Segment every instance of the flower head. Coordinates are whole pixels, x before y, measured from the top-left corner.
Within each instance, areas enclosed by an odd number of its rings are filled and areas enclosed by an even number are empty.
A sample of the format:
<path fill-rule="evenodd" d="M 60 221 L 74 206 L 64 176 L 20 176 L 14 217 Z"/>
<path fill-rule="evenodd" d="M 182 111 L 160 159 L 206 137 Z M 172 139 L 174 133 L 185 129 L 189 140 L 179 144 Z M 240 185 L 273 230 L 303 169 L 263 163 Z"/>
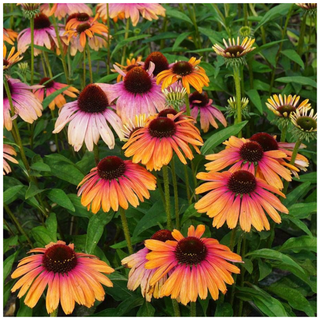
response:
<path fill-rule="evenodd" d="M 11 156 L 16 156 L 17 154 L 13 146 L 7 144 L 3 144 L 3 175 L 9 174 L 12 171 L 10 166 L 7 161 L 8 160 L 12 162 L 18 164 L 18 161 L 13 157 Z"/>
<path fill-rule="evenodd" d="M 297 139 L 304 140 L 308 141 L 316 139 L 317 135 L 317 114 L 314 114 L 314 109 L 309 110 L 311 109 L 304 107 L 298 109 L 290 115 L 291 121 L 294 126 L 293 127 L 292 132 L 295 138 Z"/>
<path fill-rule="evenodd" d="M 117 99 L 116 104 L 117 113 L 125 123 L 130 119 L 134 119 L 135 115 L 144 114 L 153 115 L 165 108 L 165 98 L 161 90 L 161 87 L 156 84 L 155 78 L 153 78 L 152 73 L 154 69 L 154 65 L 152 62 L 148 71 L 145 71 L 143 67 L 134 67 L 126 73 L 120 69 L 117 65 L 114 65 L 114 69 L 121 75 L 123 76 L 124 80 L 113 85 L 108 85 L 108 91 L 111 101 L 113 101 Z"/>
<path fill-rule="evenodd" d="M 209 129 L 210 124 L 217 129 L 218 125 L 215 119 L 218 119 L 222 124 L 225 128 L 227 125 L 227 121 L 222 113 L 219 109 L 212 105 L 212 100 L 208 98 L 207 92 L 198 93 L 200 92 L 194 92 L 189 96 L 189 100 L 191 111 L 191 116 L 196 120 L 200 111 L 200 121 L 201 129 L 206 133 Z"/>
<path fill-rule="evenodd" d="M 317 3 L 297 3 L 295 4 L 305 10 L 305 14 L 312 18 L 316 16 L 317 12 Z"/>
<path fill-rule="evenodd" d="M 183 86 L 186 90 L 189 95 L 190 93 L 190 84 L 198 91 L 201 93 L 204 86 L 209 86 L 209 79 L 206 74 L 205 70 L 201 67 L 199 65 L 201 61 L 200 59 L 197 60 L 194 56 L 188 61 L 180 61 L 170 65 L 170 69 L 160 72 L 157 76 L 157 84 L 162 83 L 162 89 L 166 88 L 177 81 L 181 81 Z"/>
<path fill-rule="evenodd" d="M 10 44 L 10 45 L 14 45 L 14 41 L 15 41 L 18 35 L 18 33 L 10 29 L 3 28 L 3 41 L 4 41 Z"/>
<path fill-rule="evenodd" d="M 83 3 L 57 3 L 53 4 L 51 9 L 49 3 L 43 3 L 40 8 L 41 12 L 47 15 L 47 16 L 51 16 L 53 14 L 60 20 L 68 15 L 70 16 L 71 15 L 75 13 L 85 13 L 89 15 L 90 15 L 94 14 L 89 6 Z"/>
<path fill-rule="evenodd" d="M 281 223 L 281 218 L 277 211 L 289 214 L 288 210 L 273 193 L 286 197 L 278 189 L 268 184 L 264 181 L 254 176 L 251 172 L 244 170 L 239 170 L 234 172 L 226 171 L 221 173 L 215 172 L 203 173 L 198 173 L 197 178 L 202 180 L 209 181 L 196 188 L 196 194 L 207 192 L 208 193 L 195 204 L 195 209 L 200 213 L 206 212 L 209 217 L 213 218 L 213 227 L 220 228 L 226 221 L 228 226 L 231 230 L 236 227 L 239 219 L 241 228 L 248 233 L 251 229 L 251 225 L 260 231 L 265 229 L 269 231 L 270 227 L 265 211 L 276 223 Z"/>
<path fill-rule="evenodd" d="M 146 114 L 139 114 L 141 115 L 136 115 L 134 119 L 129 119 L 125 124 L 124 122 L 122 131 L 124 135 L 123 141 L 128 141 L 128 140 L 135 131 L 141 128 L 145 127 L 146 123 L 147 123 L 148 117 Z"/>
<path fill-rule="evenodd" d="M 206 299 L 209 291 L 213 299 L 217 301 L 220 290 L 224 295 L 227 290 L 226 284 L 232 285 L 234 281 L 231 275 L 233 273 L 239 274 L 241 270 L 227 261 L 243 262 L 240 256 L 230 251 L 228 247 L 220 244 L 217 240 L 210 238 L 201 238 L 205 230 L 205 225 L 198 225 L 196 229 L 191 225 L 188 230 L 188 236 L 184 237 L 176 228 L 172 233 L 174 241 L 170 240 L 163 242 L 154 239 L 146 240 L 145 245 L 151 252 L 146 255 L 148 262 L 144 265 L 148 269 L 156 269 L 150 281 L 150 285 L 154 285 L 163 277 L 172 271 L 168 278 L 162 286 L 160 290 L 160 297 L 167 296 L 171 296 L 171 299 L 176 299 L 185 305 L 190 302 L 195 302 L 199 296 L 202 299 Z"/>
<path fill-rule="evenodd" d="M 130 204 L 136 208 L 139 204 L 139 200 L 142 202 L 150 197 L 149 190 L 156 190 L 156 178 L 143 167 L 134 163 L 130 160 L 123 160 L 116 156 L 108 156 L 100 161 L 97 167 L 93 168 L 90 172 L 79 184 L 78 196 L 81 196 L 81 204 L 89 210 L 91 209 L 92 213 L 97 213 L 101 207 L 104 212 L 109 212 L 111 209 L 116 211 L 121 207 L 126 210 Z"/>
<path fill-rule="evenodd" d="M 26 294 L 24 302 L 28 307 L 32 308 L 36 305 L 47 286 L 46 305 L 47 312 L 51 313 L 59 307 L 59 301 L 65 314 L 72 314 L 76 302 L 89 308 L 94 305 L 95 300 L 104 301 L 105 292 L 101 284 L 111 288 L 114 285 L 106 275 L 115 271 L 103 261 L 99 260 L 96 256 L 88 254 L 75 252 L 73 244 L 66 245 L 62 240 L 55 243 L 52 242 L 43 248 L 30 249 L 29 253 L 36 253 L 19 261 L 18 268 L 10 275 L 14 279 L 21 277 L 15 284 L 11 291 L 14 292 L 19 289 L 18 297 L 21 298 Z"/>
<path fill-rule="evenodd" d="M 23 120 L 31 124 L 39 117 L 42 115 L 42 106 L 40 102 L 31 91 L 35 89 L 42 87 L 38 85 L 29 86 L 21 82 L 20 80 L 11 78 L 7 78 L 8 85 L 12 99 L 15 114 L 20 116 Z M 3 113 L 4 125 L 9 132 L 12 128 L 12 119 L 10 113 L 10 103 L 5 89 L 4 87 L 3 94 L 4 94 L 3 101 Z"/>
<path fill-rule="evenodd" d="M 218 44 L 216 44 L 212 47 L 215 52 L 219 55 L 225 58 L 227 64 L 236 65 L 244 64 L 245 62 L 244 58 L 247 54 L 255 49 L 256 48 L 251 46 L 254 44 L 255 40 L 247 37 L 240 43 L 240 39 L 238 36 L 237 39 L 232 39 L 230 38 L 228 39 L 229 43 L 224 39 L 223 40 L 225 47 L 225 48 L 222 47 Z"/>
<path fill-rule="evenodd" d="M 165 96 L 166 100 L 166 107 L 172 107 L 176 110 L 179 111 L 185 101 L 185 96 L 187 93 L 186 89 L 184 88 L 180 82 L 175 82 L 167 88 L 163 90 L 162 91 Z"/>
<path fill-rule="evenodd" d="M 145 265 L 148 261 L 145 256 L 151 251 L 145 247 L 136 253 L 129 256 L 125 258 L 121 261 L 122 265 L 131 269 L 129 273 L 127 286 L 129 290 L 135 291 L 140 285 L 142 295 L 149 303 L 153 297 L 157 299 L 160 298 L 160 291 L 167 278 L 167 273 L 155 283 L 152 285 L 150 285 L 150 281 L 156 270 L 157 269 L 146 269 Z M 171 231 L 167 230 L 159 230 L 150 238 L 152 239 L 164 242 L 168 240 L 175 240 L 172 236 Z M 169 272 L 168 275 L 169 275 L 173 272 Z"/>
<path fill-rule="evenodd" d="M 254 30 L 248 26 L 243 26 L 239 29 L 239 33 L 238 31 L 240 37 L 244 38 L 248 37 L 251 38 L 254 34 Z"/>
<path fill-rule="evenodd" d="M 237 113 L 236 97 L 232 97 L 227 100 L 227 101 L 229 105 L 226 108 L 227 117 L 231 117 L 232 116 L 236 117 Z M 242 116 L 245 118 L 250 118 L 250 116 L 249 111 L 247 107 L 249 102 L 249 99 L 247 98 L 242 98 L 241 101 L 241 108 Z"/>
<path fill-rule="evenodd" d="M 75 151 L 79 151 L 84 142 L 88 150 L 92 152 L 94 144 L 98 143 L 100 136 L 110 149 L 113 149 L 115 145 L 115 139 L 113 134 L 107 123 L 109 123 L 113 128 L 121 140 L 123 138 L 122 127 L 122 121 L 110 106 L 105 88 L 106 84 L 88 84 L 82 91 L 76 101 L 70 102 L 64 105 L 55 124 L 55 129 L 52 133 L 57 133 L 61 131 L 67 123 L 69 123 L 68 132 L 68 141 L 73 146 Z"/>
<path fill-rule="evenodd" d="M 15 54 L 15 47 L 12 47 L 7 57 L 7 49 L 5 44 L 3 44 L 3 70 L 7 70 L 8 69 L 14 64 L 20 61 L 20 60 L 24 57 L 20 56 L 20 52 L 18 50 Z"/>
<path fill-rule="evenodd" d="M 192 117 L 182 116 L 182 112 L 178 113 L 173 109 L 167 109 L 160 112 L 157 117 L 149 118 L 149 120 L 145 127 L 137 130 L 132 134 L 128 142 L 122 148 L 126 149 L 125 156 L 129 157 L 133 156 L 132 160 L 135 164 L 140 162 L 146 166 L 148 170 L 160 170 L 165 165 L 169 164 L 173 156 L 174 151 L 183 164 L 187 163 L 185 157 L 191 160 L 194 156 L 188 144 L 192 145 L 196 152 L 201 153 L 197 146 L 202 146 L 203 142 L 198 129 L 191 123 L 194 121 Z"/>
<path fill-rule="evenodd" d="M 216 154 L 206 156 L 206 160 L 213 160 L 205 165 L 205 166 L 208 171 L 217 172 L 231 165 L 230 172 L 234 172 L 240 169 L 249 170 L 253 175 L 257 170 L 257 174 L 269 184 L 279 189 L 283 189 L 283 184 L 280 177 L 281 177 L 288 181 L 291 181 L 291 175 L 289 170 L 285 168 L 281 162 L 283 160 L 288 156 L 285 153 L 279 150 L 264 151 L 263 147 L 257 142 L 242 138 L 242 139 L 232 136 L 228 141 L 224 142 L 226 149 Z"/>
<path fill-rule="evenodd" d="M 154 76 L 156 76 L 161 72 L 165 70 L 169 69 L 169 64 L 167 58 L 160 52 L 156 51 L 149 54 L 144 63 L 144 69 L 147 70 L 150 68 L 150 62 L 152 62 L 155 66 L 153 73 Z"/>
<path fill-rule="evenodd" d="M 50 80 L 50 78 L 45 77 L 40 80 L 39 84 L 44 86 L 42 88 L 35 90 L 34 91 L 35 96 L 42 102 L 43 102 L 45 96 L 47 97 L 56 91 L 69 86 L 66 84 L 64 84 L 53 81 L 55 80 Z M 76 98 L 76 94 L 80 92 L 75 88 L 71 86 L 70 87 L 57 96 L 56 96 L 52 102 L 50 102 L 49 107 L 52 110 L 54 110 L 56 105 L 59 109 L 60 108 L 66 104 L 66 99 L 65 101 L 64 95 L 66 95 L 72 98 Z"/>
<path fill-rule="evenodd" d="M 20 3 L 20 4 L 22 8 L 23 14 L 29 19 L 30 19 L 34 17 L 38 14 L 39 14 L 40 10 L 40 3 Z"/>
<path fill-rule="evenodd" d="M 142 58 L 142 56 L 140 56 L 136 58 L 138 59 L 133 58 L 131 59 L 127 59 L 126 61 L 126 65 L 122 65 L 118 63 L 115 63 L 125 74 L 131 70 L 135 67 L 140 67 L 138 66 L 143 65 Z M 124 76 L 122 74 L 118 74 L 117 81 L 118 82 L 122 80 Z M 113 69 L 110 71 L 117 72 L 118 72 L 117 70 Z"/>

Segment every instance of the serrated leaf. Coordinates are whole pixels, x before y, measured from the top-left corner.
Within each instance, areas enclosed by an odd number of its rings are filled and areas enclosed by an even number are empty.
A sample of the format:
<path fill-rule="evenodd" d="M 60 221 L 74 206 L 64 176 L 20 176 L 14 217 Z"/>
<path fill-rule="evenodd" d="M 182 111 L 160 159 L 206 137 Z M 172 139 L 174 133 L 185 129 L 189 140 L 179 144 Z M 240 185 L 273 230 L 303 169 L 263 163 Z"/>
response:
<path fill-rule="evenodd" d="M 59 189 L 52 189 L 48 192 L 47 196 L 52 202 L 56 203 L 61 206 L 73 212 L 75 211 L 74 205 L 72 203 L 65 192 L 63 190 Z"/>

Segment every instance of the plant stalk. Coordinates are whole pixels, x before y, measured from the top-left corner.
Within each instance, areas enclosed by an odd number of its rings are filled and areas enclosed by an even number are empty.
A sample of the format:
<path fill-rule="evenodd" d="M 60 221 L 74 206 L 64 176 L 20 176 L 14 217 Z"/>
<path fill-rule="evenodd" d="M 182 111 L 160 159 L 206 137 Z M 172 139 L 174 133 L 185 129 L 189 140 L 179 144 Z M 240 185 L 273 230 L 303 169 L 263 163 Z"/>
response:
<path fill-rule="evenodd" d="M 35 84 L 34 83 L 34 18 L 33 16 L 30 20 L 30 24 L 31 40 L 31 85 Z"/>
<path fill-rule="evenodd" d="M 175 170 L 175 167 L 174 158 L 172 158 L 171 163 L 171 167 L 173 186 L 174 194 L 175 212 L 175 228 L 178 229 L 180 228 L 180 223 L 179 218 L 180 220 L 179 213 L 179 206 L 178 191 L 177 178 Z"/>
<path fill-rule="evenodd" d="M 169 179 L 168 168 L 165 164 L 162 168 L 163 174 L 164 183 L 165 199 L 165 209 L 167 217 L 167 226 L 168 230 L 172 230 L 171 212 L 170 203 L 170 198 Z"/>
<path fill-rule="evenodd" d="M 133 248 L 132 246 L 130 233 L 127 220 L 126 218 L 125 211 L 122 207 L 119 207 L 119 211 L 121 218 L 122 225 L 125 237 L 127 244 L 128 250 L 130 255 L 134 253 Z"/>

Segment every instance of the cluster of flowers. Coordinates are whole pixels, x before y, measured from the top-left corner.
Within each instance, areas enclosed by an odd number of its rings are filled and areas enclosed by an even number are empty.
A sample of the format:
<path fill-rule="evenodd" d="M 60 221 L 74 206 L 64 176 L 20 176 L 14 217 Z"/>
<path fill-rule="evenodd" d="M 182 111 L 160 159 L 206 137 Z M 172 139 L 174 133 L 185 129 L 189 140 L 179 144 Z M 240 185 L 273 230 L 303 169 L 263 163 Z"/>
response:
<path fill-rule="evenodd" d="M 105 212 L 128 209 L 129 204 L 135 207 L 150 196 L 149 190 L 156 190 L 156 177 L 149 171 L 158 170 L 169 164 L 175 154 L 184 165 L 194 157 L 190 145 L 198 154 L 203 143 L 200 132 L 195 125 L 200 111 L 200 128 L 206 133 L 211 125 L 218 129 L 217 119 L 224 126 L 228 126 L 225 117 L 202 90 L 210 83 L 205 71 L 200 65 L 201 60 L 193 57 L 188 61 L 180 61 L 170 64 L 161 52 L 153 52 L 143 62 L 142 57 L 127 60 L 127 65 L 115 64 L 113 70 L 119 74 L 116 84 L 93 83 L 86 86 L 81 92 L 70 86 L 51 102 L 50 109 L 61 108 L 53 133 L 58 133 L 68 124 L 68 142 L 78 152 L 84 143 L 88 151 L 92 151 L 101 138 L 111 150 L 115 147 L 115 138 L 111 128 L 124 143 L 125 156 L 132 160 L 124 160 L 116 156 L 109 156 L 101 160 L 80 183 L 78 192 L 82 205 L 95 214 L 101 209 Z M 213 218 L 213 226 L 219 228 L 226 223 L 232 230 L 239 224 L 244 231 L 249 232 L 252 226 L 258 231 L 269 230 L 270 226 L 266 214 L 277 223 L 282 222 L 278 212 L 289 213 L 287 209 L 274 194 L 284 197 L 282 179 L 291 182 L 291 175 L 307 168 L 308 160 L 302 155 L 295 155 L 292 162 L 294 143 L 277 142 L 276 138 L 266 133 L 257 133 L 248 139 L 232 137 L 224 143 L 227 147 L 219 153 L 207 155 L 206 172 L 198 173 L 197 178 L 206 182 L 196 189 L 196 194 L 207 193 L 195 205 L 196 210 Z M 226 284 L 233 284 L 232 273 L 239 273 L 240 269 L 228 262 L 241 262 L 242 258 L 213 238 L 202 238 L 205 226 L 189 226 L 187 238 L 178 231 L 160 230 L 144 243 L 143 249 L 122 260 L 122 264 L 130 268 L 128 287 L 132 291 L 140 286 L 142 294 L 147 300 L 169 296 L 184 304 L 206 298 L 209 291 L 213 299 L 218 299 L 219 291 L 226 293 Z M 104 300 L 104 290 L 101 284 L 111 287 L 112 283 L 105 275 L 115 271 L 105 263 L 94 256 L 75 252 L 73 246 L 60 241 L 30 251 L 35 254 L 21 260 L 12 278 L 20 278 L 11 291 L 19 290 L 19 299 L 27 293 L 24 303 L 33 308 L 48 284 L 46 306 L 49 313 L 56 310 L 60 301 L 65 314 L 71 314 L 76 303 L 90 308 L 96 300 Z M 140 5 L 108 4 L 98 4 L 97 15 L 93 18 L 91 9 L 85 5 L 57 4 L 51 6 L 44 4 L 34 18 L 34 43 L 61 54 L 68 49 L 73 56 L 77 51 L 82 52 L 87 45 L 94 50 L 106 46 L 110 38 L 107 27 L 98 20 L 131 18 L 133 25 L 138 23 L 140 12 L 145 19 L 156 19 L 166 11 L 158 4 Z M 13 116 L 19 115 L 25 122 L 32 123 L 42 115 L 42 102 L 45 97 L 67 86 L 45 77 L 37 85 L 29 86 L 16 79 L 6 77 L 7 85 L 4 96 L 4 125 L 9 132 L 12 128 Z M 316 131 L 316 119 L 307 100 L 298 105 L 300 97 L 275 95 L 268 100 L 267 106 L 280 118 L 291 119 L 301 139 Z M 225 48 L 215 44 L 214 51 L 225 58 L 231 65 L 236 66 L 253 48 L 254 39 L 239 39 L 225 42 Z M 13 48 L 8 55 L 4 44 L 4 69 L 8 70 L 12 64 L 18 62 L 31 43 L 31 30 L 26 28 L 18 35 L 11 30 L 4 29 L 4 40 L 10 44 L 18 37 L 18 54 Z M 58 25 L 58 36 L 48 17 L 64 18 L 68 14 L 66 25 Z M 15 162 L 13 148 L 6 145 L 4 149 L 6 159 Z M 75 99 L 79 93 L 78 100 L 67 103 L 64 94 Z M 10 172 L 10 167 L 4 159 L 6 173 Z M 42 51 L 35 48 L 34 55 Z M 58 40 L 62 39 L 62 49 Z"/>

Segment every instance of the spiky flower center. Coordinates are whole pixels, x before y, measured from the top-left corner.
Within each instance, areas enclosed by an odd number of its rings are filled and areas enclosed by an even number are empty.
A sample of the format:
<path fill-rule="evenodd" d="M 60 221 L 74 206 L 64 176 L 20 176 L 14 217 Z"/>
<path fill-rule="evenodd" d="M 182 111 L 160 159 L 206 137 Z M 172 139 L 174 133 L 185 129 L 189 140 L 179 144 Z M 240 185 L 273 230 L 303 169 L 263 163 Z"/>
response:
<path fill-rule="evenodd" d="M 180 62 L 175 63 L 172 68 L 172 72 L 175 74 L 182 76 L 186 76 L 192 73 L 194 68 L 189 62 L 184 61 L 180 61 Z"/>
<path fill-rule="evenodd" d="M 196 237 L 187 237 L 179 241 L 176 247 L 175 254 L 177 260 L 182 264 L 192 265 L 196 265 L 202 262 L 206 257 L 207 253 L 207 249 L 203 241 Z"/>
<path fill-rule="evenodd" d="M 250 162 L 256 162 L 261 160 L 263 156 L 264 152 L 263 149 L 259 143 L 254 141 L 252 141 L 244 144 L 240 149 L 240 155 L 243 160 Z"/>
<path fill-rule="evenodd" d="M 91 25 L 88 23 L 84 23 L 79 25 L 78 25 L 76 29 L 77 33 L 79 33 L 79 34 L 85 31 L 86 30 L 91 28 Z"/>
<path fill-rule="evenodd" d="M 209 100 L 208 96 L 206 92 L 201 93 L 197 92 L 195 92 L 191 94 L 189 98 L 190 105 L 198 106 L 199 107 L 203 107 L 207 105 L 209 101 Z"/>
<path fill-rule="evenodd" d="M 136 67 L 140 67 L 136 64 L 132 64 L 132 65 L 127 66 L 125 70 L 127 71 L 125 72 L 128 72 L 134 68 Z"/>
<path fill-rule="evenodd" d="M 48 17 L 44 14 L 40 13 L 39 15 L 35 16 L 34 21 L 34 29 L 42 29 L 49 28 L 51 25 L 51 23 Z"/>
<path fill-rule="evenodd" d="M 116 156 L 107 156 L 107 157 L 101 160 L 98 165 L 97 168 L 98 175 L 103 179 L 108 180 L 116 179 L 120 177 L 124 174 L 126 169 L 125 162 L 120 158 Z"/>
<path fill-rule="evenodd" d="M 247 171 L 243 170 L 240 170 L 232 174 L 228 182 L 228 186 L 229 190 L 230 190 L 236 194 L 249 194 L 255 190 L 256 188 L 256 180 L 253 174 Z"/>
<path fill-rule="evenodd" d="M 166 108 L 168 109 L 165 109 L 159 112 L 158 117 L 163 117 L 167 118 L 168 113 L 169 114 L 176 115 L 177 113 L 177 111 L 171 108 Z"/>
<path fill-rule="evenodd" d="M 226 53 L 230 53 L 232 55 L 230 56 L 235 56 L 236 58 L 236 56 L 241 54 L 244 50 L 245 49 L 241 46 L 237 45 L 235 46 L 233 46 L 226 48 L 224 52 Z"/>
<path fill-rule="evenodd" d="M 139 67 L 134 67 L 136 68 L 131 69 L 126 75 L 124 79 L 124 85 L 126 90 L 132 93 L 137 94 L 142 94 L 148 92 L 152 87 L 152 82 L 149 75 L 143 68 Z"/>
<path fill-rule="evenodd" d="M 152 137 L 161 138 L 170 137 L 174 135 L 176 131 L 176 125 L 173 120 L 163 117 L 158 117 L 150 122 L 148 129 L 149 129 L 149 132 Z"/>
<path fill-rule="evenodd" d="M 49 88 L 53 87 L 54 83 L 54 81 L 53 80 L 49 81 L 51 79 L 47 77 L 43 78 L 42 78 L 39 83 L 40 85 L 44 85 L 46 87 L 44 88 Z"/>
<path fill-rule="evenodd" d="M 167 58 L 160 52 L 153 52 L 146 58 L 144 66 L 145 71 L 146 70 L 148 70 L 150 65 L 150 62 L 153 62 L 155 64 L 155 68 L 153 72 L 154 76 L 158 75 L 161 72 L 165 70 L 169 69 L 169 64 Z"/>
<path fill-rule="evenodd" d="M 281 115 L 285 117 L 289 117 L 290 114 L 296 110 L 296 108 L 294 106 L 290 105 L 284 105 L 279 107 L 278 106 L 277 110 Z"/>
<path fill-rule="evenodd" d="M 172 235 L 171 231 L 164 229 L 162 230 L 160 230 L 153 234 L 154 235 L 150 238 L 153 239 L 158 240 L 164 242 L 168 240 L 170 240 L 174 241 L 174 239 Z"/>
<path fill-rule="evenodd" d="M 82 22 L 84 21 L 88 21 L 90 17 L 87 13 L 81 13 L 77 14 L 77 20 Z"/>
<path fill-rule="evenodd" d="M 310 117 L 306 116 L 301 116 L 303 117 L 299 117 L 296 122 L 304 131 L 309 131 L 317 128 L 317 121 L 314 119 Z"/>
<path fill-rule="evenodd" d="M 106 95 L 102 89 L 97 85 L 93 84 L 88 84 L 82 91 L 79 96 L 78 101 L 78 106 L 80 110 L 88 113 L 97 113 L 102 112 L 107 108 L 108 104 L 108 100 Z"/>
<path fill-rule="evenodd" d="M 266 133 L 256 133 L 249 139 L 252 141 L 258 142 L 265 152 L 268 151 L 274 150 L 278 150 L 278 144 L 277 142 L 270 134 Z"/>
<path fill-rule="evenodd" d="M 61 244 L 56 244 L 47 249 L 43 256 L 42 264 L 47 271 L 57 273 L 63 274 L 69 272 L 75 268 L 77 264 L 77 258 L 74 250 L 69 247 L 69 246 Z"/>

